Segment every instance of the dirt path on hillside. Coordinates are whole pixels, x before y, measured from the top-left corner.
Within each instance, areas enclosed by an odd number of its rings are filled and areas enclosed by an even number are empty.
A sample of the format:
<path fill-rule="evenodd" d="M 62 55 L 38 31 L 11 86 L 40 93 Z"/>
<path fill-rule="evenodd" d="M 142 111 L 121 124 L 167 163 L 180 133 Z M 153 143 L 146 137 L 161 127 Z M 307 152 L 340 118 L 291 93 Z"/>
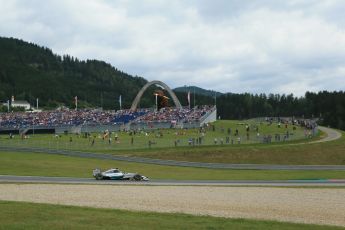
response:
<path fill-rule="evenodd" d="M 174 212 L 225 217 L 275 220 L 302 223 L 309 223 L 345 226 L 345 189 L 330 189 L 326 188 L 320 189 L 294 188 L 232 187 L 176 186 L 121 186 L 99 185 L 64 185 L 42 184 L 0 184 L 0 200 L 25 201 L 43 203 L 59 204 L 133 210 L 161 212 Z"/>

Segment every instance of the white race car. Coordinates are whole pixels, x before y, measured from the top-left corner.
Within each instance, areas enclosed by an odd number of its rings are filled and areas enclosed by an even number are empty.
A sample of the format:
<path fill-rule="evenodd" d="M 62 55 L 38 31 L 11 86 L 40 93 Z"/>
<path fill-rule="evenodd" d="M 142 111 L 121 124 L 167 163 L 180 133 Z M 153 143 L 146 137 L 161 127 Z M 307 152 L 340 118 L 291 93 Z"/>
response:
<path fill-rule="evenodd" d="M 99 170 L 98 168 L 93 170 L 93 175 L 96 179 L 97 180 L 127 180 L 144 181 L 148 181 L 149 179 L 148 177 L 141 175 L 137 173 L 128 173 L 120 171 L 118 168 L 112 169 L 107 170 L 102 172 L 100 168 Z"/>

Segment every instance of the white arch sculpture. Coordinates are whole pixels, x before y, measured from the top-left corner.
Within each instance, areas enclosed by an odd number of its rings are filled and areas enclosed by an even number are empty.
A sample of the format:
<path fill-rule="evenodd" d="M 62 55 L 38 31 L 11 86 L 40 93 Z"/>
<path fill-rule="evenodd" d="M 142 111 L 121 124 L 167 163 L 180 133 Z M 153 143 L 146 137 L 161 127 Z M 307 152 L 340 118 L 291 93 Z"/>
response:
<path fill-rule="evenodd" d="M 182 109 L 181 103 L 180 102 L 174 92 L 164 83 L 160 81 L 156 80 L 149 82 L 142 87 L 142 88 L 137 95 L 132 104 L 131 109 L 133 111 L 135 111 L 137 108 L 137 106 L 140 101 L 142 96 L 149 86 L 156 84 L 163 87 L 169 94 L 174 102 L 175 106 L 180 109 Z"/>

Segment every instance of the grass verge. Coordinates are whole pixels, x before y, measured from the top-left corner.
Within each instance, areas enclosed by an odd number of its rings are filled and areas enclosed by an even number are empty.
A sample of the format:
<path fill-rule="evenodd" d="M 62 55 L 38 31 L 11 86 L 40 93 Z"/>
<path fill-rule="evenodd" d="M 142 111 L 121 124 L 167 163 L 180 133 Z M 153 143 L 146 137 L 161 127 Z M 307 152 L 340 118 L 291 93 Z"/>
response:
<path fill-rule="evenodd" d="M 36 229 L 117 229 L 215 229 L 263 229 L 267 230 L 274 229 L 288 230 L 293 229 L 311 229 L 315 230 L 322 229 L 341 229 L 340 227 L 312 225 L 306 224 L 300 224 L 286 223 L 271 221 L 220 218 L 207 216 L 197 216 L 182 214 L 169 214 L 145 212 L 124 211 L 122 210 L 102 209 L 79 207 L 59 205 L 38 204 L 22 202 L 0 201 L 0 209 L 1 207 L 0 218 L 1 222 L 0 229 Z"/>
<path fill-rule="evenodd" d="M 209 169 L 185 167 L 168 166 L 164 166 L 149 164 L 144 164 L 107 160 L 72 157 L 39 153 L 5 152 L 0 152 L 0 174 L 7 175 L 53 176 L 68 177 L 91 177 L 92 169 L 98 167 L 104 169 L 117 167 L 128 172 L 137 172 L 147 176 L 153 179 L 200 180 L 281 180 L 304 179 L 345 179 L 345 171 L 313 171 L 265 170 L 238 170 L 216 169 Z"/>

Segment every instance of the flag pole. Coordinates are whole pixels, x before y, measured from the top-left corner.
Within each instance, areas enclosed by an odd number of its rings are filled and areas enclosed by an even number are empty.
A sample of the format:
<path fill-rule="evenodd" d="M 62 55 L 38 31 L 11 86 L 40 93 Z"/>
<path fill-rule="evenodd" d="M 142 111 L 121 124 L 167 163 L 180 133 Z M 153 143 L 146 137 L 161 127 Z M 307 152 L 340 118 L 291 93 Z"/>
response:
<path fill-rule="evenodd" d="M 122 95 L 120 95 L 119 98 L 119 102 L 120 110 L 122 110 Z"/>
<path fill-rule="evenodd" d="M 193 106 L 195 110 L 195 86 L 194 88 L 194 106 Z"/>

